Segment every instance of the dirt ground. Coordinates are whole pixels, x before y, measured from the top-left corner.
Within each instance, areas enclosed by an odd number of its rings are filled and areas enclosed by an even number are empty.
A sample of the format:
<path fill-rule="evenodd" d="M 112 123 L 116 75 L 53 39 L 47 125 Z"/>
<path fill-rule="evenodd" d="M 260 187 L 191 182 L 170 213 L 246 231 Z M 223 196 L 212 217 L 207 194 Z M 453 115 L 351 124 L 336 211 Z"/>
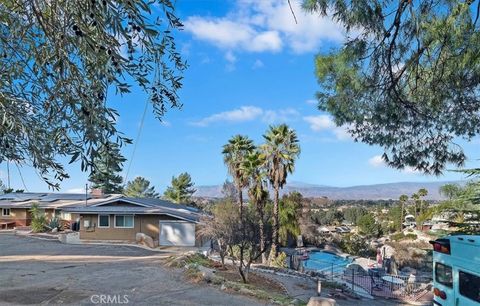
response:
<path fill-rule="evenodd" d="M 273 282 L 267 278 L 264 277 L 253 272 L 249 272 L 248 281 L 249 285 L 250 285 L 267 292 L 272 292 L 282 294 L 287 294 L 282 286 L 280 286 L 277 282 Z M 229 269 L 225 271 L 226 270 L 217 270 L 217 274 L 222 277 L 230 281 L 243 282 L 237 271 L 233 267 L 229 267 Z"/>
<path fill-rule="evenodd" d="M 153 252 L 143 249 L 125 246 L 77 245 L 67 245 L 54 241 L 48 241 L 31 238 L 14 236 L 10 234 L 0 234 L 0 305 L 87 305 L 110 304 L 153 305 L 263 305 L 259 301 L 245 296 L 228 294 L 215 287 L 199 284 L 191 284 L 185 280 L 182 271 L 163 267 L 163 262 L 168 253 Z M 128 301 L 126 304 L 125 295 Z"/>

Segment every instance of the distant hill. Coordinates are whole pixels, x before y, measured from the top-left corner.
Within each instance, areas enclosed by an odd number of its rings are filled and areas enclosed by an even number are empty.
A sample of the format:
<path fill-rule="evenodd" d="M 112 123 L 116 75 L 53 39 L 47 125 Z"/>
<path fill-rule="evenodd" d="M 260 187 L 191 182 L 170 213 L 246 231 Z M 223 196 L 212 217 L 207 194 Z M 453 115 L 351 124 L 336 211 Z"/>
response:
<path fill-rule="evenodd" d="M 365 185 L 346 187 L 336 187 L 320 185 L 316 185 L 299 182 L 292 182 L 287 184 L 281 192 L 282 194 L 297 191 L 303 194 L 304 197 L 327 197 L 330 199 L 357 200 L 375 200 L 398 199 L 403 194 L 410 195 L 422 188 L 428 189 L 428 195 L 426 198 L 430 200 L 440 200 L 444 198 L 439 194 L 439 187 L 448 183 L 455 183 L 464 184 L 460 181 L 456 182 L 404 182 L 369 185 Z M 202 197 L 217 198 L 222 197 L 222 185 L 214 185 L 210 186 L 196 186 L 197 191 L 194 196 Z"/>

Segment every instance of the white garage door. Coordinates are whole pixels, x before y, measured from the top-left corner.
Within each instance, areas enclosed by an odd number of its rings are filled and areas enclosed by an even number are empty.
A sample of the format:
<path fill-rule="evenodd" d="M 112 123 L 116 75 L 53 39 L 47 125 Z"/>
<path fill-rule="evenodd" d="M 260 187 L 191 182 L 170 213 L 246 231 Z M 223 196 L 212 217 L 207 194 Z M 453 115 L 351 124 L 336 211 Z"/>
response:
<path fill-rule="evenodd" d="M 160 221 L 160 233 L 159 244 L 162 246 L 195 246 L 195 224 L 193 223 L 182 221 Z"/>

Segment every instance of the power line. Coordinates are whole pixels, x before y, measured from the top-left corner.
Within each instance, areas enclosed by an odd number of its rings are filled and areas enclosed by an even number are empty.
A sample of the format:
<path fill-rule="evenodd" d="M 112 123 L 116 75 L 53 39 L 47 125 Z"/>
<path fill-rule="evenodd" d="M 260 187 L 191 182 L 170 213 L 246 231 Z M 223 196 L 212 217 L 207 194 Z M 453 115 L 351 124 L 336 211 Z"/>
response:
<path fill-rule="evenodd" d="M 27 188 L 22 174 L 20 168 L 16 162 L 15 163 L 16 167 L 19 173 L 23 186 L 26 192 L 27 191 L 28 193 L 28 188 Z"/>
<path fill-rule="evenodd" d="M 145 101 L 145 105 L 143 113 L 141 119 L 139 128 L 138 128 L 136 140 L 135 140 L 133 149 L 132 153 L 127 170 L 124 180 L 124 184 L 126 184 L 130 170 L 136 151 L 140 137 L 141 133 L 143 129 L 145 119 L 148 107 L 149 102 L 148 99 Z"/>

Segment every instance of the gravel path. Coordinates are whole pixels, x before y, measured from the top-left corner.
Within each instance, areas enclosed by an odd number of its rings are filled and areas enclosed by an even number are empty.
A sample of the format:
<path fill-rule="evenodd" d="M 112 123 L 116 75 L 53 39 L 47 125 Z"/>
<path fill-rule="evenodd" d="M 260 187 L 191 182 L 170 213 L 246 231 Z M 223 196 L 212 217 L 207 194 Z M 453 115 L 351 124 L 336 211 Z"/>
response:
<path fill-rule="evenodd" d="M 123 246 L 77 245 L 67 245 L 52 241 L 39 240 L 34 238 L 20 237 L 9 234 L 0 234 L 0 305 L 98 305 L 102 296 L 109 297 L 119 304 L 127 299 L 130 305 L 227 305 L 231 306 L 250 305 L 262 305 L 260 301 L 243 296 L 229 294 L 216 288 L 205 285 L 197 285 L 186 282 L 181 271 L 164 268 L 161 263 L 168 254 L 155 252 L 133 247 Z"/>

